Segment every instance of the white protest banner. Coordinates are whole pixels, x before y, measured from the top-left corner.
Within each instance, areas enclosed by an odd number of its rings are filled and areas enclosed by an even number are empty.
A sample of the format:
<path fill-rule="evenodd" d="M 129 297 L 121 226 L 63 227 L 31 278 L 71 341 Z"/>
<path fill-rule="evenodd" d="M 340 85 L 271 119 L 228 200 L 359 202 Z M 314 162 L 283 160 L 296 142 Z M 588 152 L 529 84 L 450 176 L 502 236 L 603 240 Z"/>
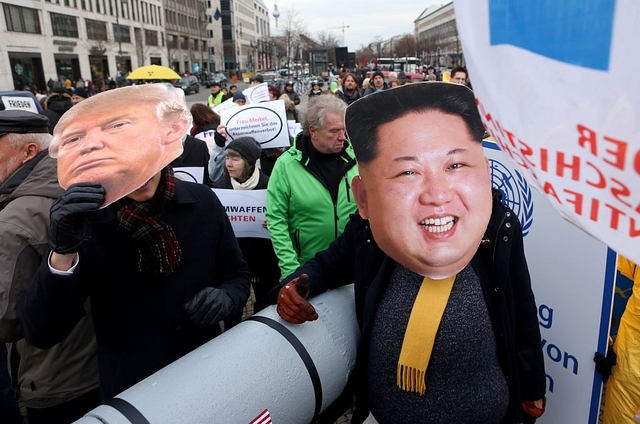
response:
<path fill-rule="evenodd" d="M 290 137 L 295 138 L 298 133 L 302 132 L 302 128 L 301 124 L 294 120 L 288 120 L 287 123 Z"/>
<path fill-rule="evenodd" d="M 640 2 L 628 0 L 535 1 L 509 0 L 455 0 L 456 21 L 480 113 L 484 123 L 502 149 L 532 185 L 542 192 L 553 207 L 569 220 L 635 262 L 640 263 L 640 79 L 629 75 L 640 63 L 636 42 L 640 37 Z"/>
<path fill-rule="evenodd" d="M 267 230 L 262 225 L 265 220 L 267 196 L 267 190 L 242 190 L 220 189 L 212 189 L 218 197 L 223 205 L 231 223 L 236 237 L 239 238 L 270 238 Z"/>
<path fill-rule="evenodd" d="M 547 408 L 545 414 L 536 422 L 543 423 L 593 424 L 597 423 L 601 391 L 601 377 L 595 370 L 595 365 L 592 359 L 596 351 L 605 352 L 607 345 L 616 273 L 616 254 L 600 241 L 590 236 L 561 217 L 545 199 L 543 195 L 531 188 L 521 172 L 493 142 L 485 142 L 483 146 L 491 167 L 492 185 L 503 193 L 503 202 L 514 210 L 522 224 L 526 256 L 537 305 L 547 380 Z"/>
<path fill-rule="evenodd" d="M 173 169 L 175 177 L 179 178 L 184 181 L 199 183 L 203 183 L 204 175 L 204 167 L 177 167 Z"/>
<path fill-rule="evenodd" d="M 228 109 L 233 108 L 239 106 L 235 103 L 234 103 L 232 98 L 230 98 L 216 106 L 212 107 L 212 110 L 219 115 L 221 115 L 221 112 Z"/>
<path fill-rule="evenodd" d="M 226 125 L 226 129 L 227 133 L 231 139 L 246 136 L 250 136 L 256 139 L 263 149 L 278 147 L 286 147 L 290 146 L 289 136 L 284 103 L 283 99 L 274 101 L 266 102 L 258 104 L 246 105 L 222 111 L 221 118 L 221 124 Z"/>
<path fill-rule="evenodd" d="M 270 101 L 270 98 L 268 90 L 268 83 L 260 83 L 260 84 L 246 89 L 241 92 L 245 95 L 246 103 L 249 104 L 255 104 Z"/>

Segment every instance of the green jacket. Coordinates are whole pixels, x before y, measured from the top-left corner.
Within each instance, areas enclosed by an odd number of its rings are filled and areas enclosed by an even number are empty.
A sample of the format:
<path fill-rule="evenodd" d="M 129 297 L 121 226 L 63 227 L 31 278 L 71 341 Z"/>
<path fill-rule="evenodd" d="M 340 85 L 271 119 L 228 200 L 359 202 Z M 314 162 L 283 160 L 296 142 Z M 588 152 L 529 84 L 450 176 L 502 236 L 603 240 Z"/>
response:
<path fill-rule="evenodd" d="M 273 246 L 278 259 L 282 277 L 286 277 L 311 258 L 319 251 L 323 250 L 342 233 L 351 213 L 355 212 L 357 206 L 351 192 L 351 180 L 358 172 L 352 147 L 347 140 L 345 149 L 340 154 L 345 164 L 343 177 L 339 185 L 337 201 L 333 200 L 326 186 L 312 174 L 308 167 L 310 159 L 306 153 L 298 148 L 302 137 L 307 137 L 300 133 L 294 142 L 294 146 L 282 154 L 277 160 L 269 180 L 266 219 Z"/>

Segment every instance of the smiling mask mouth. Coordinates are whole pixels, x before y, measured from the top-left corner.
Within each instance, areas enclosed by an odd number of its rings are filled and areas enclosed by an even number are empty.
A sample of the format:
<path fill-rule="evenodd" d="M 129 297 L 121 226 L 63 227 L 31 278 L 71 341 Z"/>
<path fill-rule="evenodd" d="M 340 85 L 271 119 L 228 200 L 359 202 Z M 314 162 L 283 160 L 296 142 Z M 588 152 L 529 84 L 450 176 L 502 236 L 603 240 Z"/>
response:
<path fill-rule="evenodd" d="M 452 216 L 444 216 L 446 217 L 432 218 L 428 218 L 419 223 L 430 233 L 442 233 L 451 230 L 457 220 Z"/>

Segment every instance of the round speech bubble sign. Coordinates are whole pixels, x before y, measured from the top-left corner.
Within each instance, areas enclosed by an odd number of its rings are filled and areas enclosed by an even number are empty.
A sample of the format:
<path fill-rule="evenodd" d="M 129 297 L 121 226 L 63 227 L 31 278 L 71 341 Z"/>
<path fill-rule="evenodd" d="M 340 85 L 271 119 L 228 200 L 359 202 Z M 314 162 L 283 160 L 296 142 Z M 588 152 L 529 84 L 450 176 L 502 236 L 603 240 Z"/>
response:
<path fill-rule="evenodd" d="M 243 109 L 233 114 L 227 121 L 227 133 L 231 139 L 248 136 L 253 137 L 260 145 L 268 143 L 276 139 L 282 132 L 285 124 L 279 114 L 272 109 L 262 106 L 251 106 Z M 232 124 L 230 129 L 229 124 Z"/>

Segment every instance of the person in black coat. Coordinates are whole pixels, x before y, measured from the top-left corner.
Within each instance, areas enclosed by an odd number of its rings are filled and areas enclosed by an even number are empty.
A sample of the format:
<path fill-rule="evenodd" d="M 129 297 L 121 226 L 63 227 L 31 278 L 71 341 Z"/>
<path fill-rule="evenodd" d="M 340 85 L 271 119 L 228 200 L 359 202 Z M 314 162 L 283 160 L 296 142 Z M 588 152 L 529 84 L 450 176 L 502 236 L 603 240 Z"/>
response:
<path fill-rule="evenodd" d="M 71 96 L 66 88 L 58 87 L 60 88 L 54 88 L 52 92 L 45 100 L 43 104 L 44 109 L 42 114 L 48 117 L 49 121 L 49 133 L 53 135 L 53 130 L 63 114 L 69 110 L 73 105 Z"/>
<path fill-rule="evenodd" d="M 261 155 L 262 148 L 253 137 L 239 137 L 229 143 L 225 149 L 225 164 L 224 175 L 214 183 L 214 188 L 242 190 L 266 190 L 269 178 L 256 164 Z M 270 304 L 269 295 L 270 290 L 277 285 L 280 278 L 280 272 L 277 259 L 270 239 L 262 238 L 238 238 L 238 243 L 252 275 L 252 284 L 256 299 L 253 311 L 258 312 Z M 225 325 L 231 326 L 240 321 L 237 318 L 236 322 L 225 321 Z"/>
<path fill-rule="evenodd" d="M 241 314 L 250 293 L 250 276 L 224 207 L 209 187 L 175 178 L 171 166 L 166 166 L 156 172 L 139 188 L 103 208 L 107 192 L 100 183 L 80 181 L 70 186 L 51 206 L 49 235 L 50 251 L 44 258 L 24 299 L 20 324 L 26 340 L 35 347 L 46 349 L 60 342 L 85 314 L 83 304 L 89 298 L 97 343 L 101 398 L 104 402 L 222 333 L 219 322 L 227 317 Z M 142 86 L 139 97 L 129 101 L 141 103 L 137 109 L 144 109 L 150 101 L 158 108 L 155 114 L 122 116 L 121 103 L 105 101 L 115 94 L 112 90 L 92 97 L 79 104 L 89 108 L 106 106 L 99 119 L 84 122 L 82 115 L 73 121 L 84 128 L 84 135 L 73 138 L 58 133 L 64 146 L 57 151 L 59 160 L 77 150 L 89 157 L 83 166 L 90 169 L 91 153 L 97 153 L 106 139 L 113 143 L 142 143 L 138 149 L 150 148 L 152 143 L 174 143 L 186 131 L 192 119 L 180 89 L 151 84 Z"/>
<path fill-rule="evenodd" d="M 350 105 L 346 114 L 346 129 L 358 160 L 360 175 L 351 183 L 360 214 L 352 216 L 341 237 L 281 282 L 272 293 L 280 317 L 294 324 L 319 318 L 305 298 L 338 286 L 354 282 L 356 314 L 362 333 L 354 375 L 357 399 L 352 423 L 360 423 L 371 417 L 381 424 L 391 422 L 489 422 L 510 423 L 529 422 L 543 414 L 545 407 L 545 373 L 537 311 L 524 252 L 521 227 L 516 215 L 500 202 L 500 193 L 492 192 L 490 169 L 481 144 L 484 129 L 470 89 L 450 83 L 418 83 L 376 93 Z M 398 108 L 375 108 L 380 104 L 395 104 Z"/>
<path fill-rule="evenodd" d="M 170 165 L 172 168 L 187 167 L 194 167 L 203 168 L 203 184 L 209 187 L 214 186 L 209 176 L 208 169 L 209 159 L 210 159 L 207 145 L 204 141 L 187 134 L 183 142 L 183 151 L 181 155 L 173 161 Z"/>

